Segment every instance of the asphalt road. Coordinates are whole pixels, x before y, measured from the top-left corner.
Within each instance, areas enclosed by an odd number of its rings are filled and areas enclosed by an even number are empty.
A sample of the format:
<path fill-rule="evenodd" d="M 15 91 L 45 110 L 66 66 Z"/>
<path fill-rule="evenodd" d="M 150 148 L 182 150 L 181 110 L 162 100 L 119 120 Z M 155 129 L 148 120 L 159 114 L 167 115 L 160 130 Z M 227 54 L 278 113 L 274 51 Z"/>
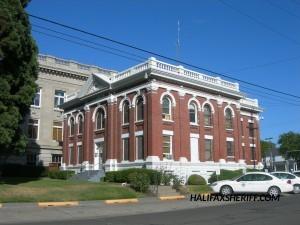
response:
<path fill-rule="evenodd" d="M 243 224 L 252 225 L 284 225 L 282 224 L 291 225 L 300 225 L 300 194 L 297 195 L 290 195 L 286 197 L 281 197 L 280 201 L 272 202 L 249 202 L 219 206 L 216 206 L 204 208 L 197 208 L 158 213 L 153 213 L 124 216 L 101 218 L 78 220 L 72 220 L 60 222 L 57 221 L 53 222 L 48 222 L 30 223 L 31 225 L 35 224 L 50 225 L 64 224 L 85 225 L 89 224 L 106 225 L 200 225 L 198 224 L 211 225 L 219 224 L 226 225 L 239 225 Z M 173 204 L 170 201 L 170 206 Z M 196 201 L 194 204 L 198 204 Z"/>

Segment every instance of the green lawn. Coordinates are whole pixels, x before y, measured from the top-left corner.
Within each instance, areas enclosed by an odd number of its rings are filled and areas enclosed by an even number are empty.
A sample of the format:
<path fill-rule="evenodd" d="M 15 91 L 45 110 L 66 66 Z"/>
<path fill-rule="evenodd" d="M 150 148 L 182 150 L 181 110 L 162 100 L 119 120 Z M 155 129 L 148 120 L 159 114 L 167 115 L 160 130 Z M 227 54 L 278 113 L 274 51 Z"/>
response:
<path fill-rule="evenodd" d="M 51 201 L 73 201 L 96 200 L 131 198 L 142 197 L 142 195 L 127 187 L 123 187 L 119 184 L 105 183 L 106 182 L 96 183 L 79 181 L 59 180 L 44 178 L 35 180 L 28 178 L 0 178 L 0 202 L 28 202 Z"/>
<path fill-rule="evenodd" d="M 205 193 L 210 192 L 212 191 L 210 187 L 207 185 L 189 185 L 187 186 L 189 193 Z"/>

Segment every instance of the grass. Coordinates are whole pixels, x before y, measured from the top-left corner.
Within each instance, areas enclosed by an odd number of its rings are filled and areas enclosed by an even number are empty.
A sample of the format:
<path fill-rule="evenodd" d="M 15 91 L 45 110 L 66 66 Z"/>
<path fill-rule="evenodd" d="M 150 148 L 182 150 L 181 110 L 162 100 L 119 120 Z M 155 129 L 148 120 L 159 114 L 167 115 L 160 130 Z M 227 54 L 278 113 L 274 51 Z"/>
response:
<path fill-rule="evenodd" d="M 212 189 L 207 185 L 188 185 L 187 188 L 189 193 L 203 193 L 212 192 Z"/>
<path fill-rule="evenodd" d="M 107 183 L 103 182 L 97 183 L 81 181 L 58 180 L 46 178 L 44 178 L 33 180 L 29 178 L 1 178 L 0 183 L 0 202 L 4 203 L 7 202 L 32 202 L 55 201 L 76 201 L 95 200 L 116 199 L 131 198 L 142 197 L 143 195 L 127 187 L 123 187 L 119 184 Z"/>

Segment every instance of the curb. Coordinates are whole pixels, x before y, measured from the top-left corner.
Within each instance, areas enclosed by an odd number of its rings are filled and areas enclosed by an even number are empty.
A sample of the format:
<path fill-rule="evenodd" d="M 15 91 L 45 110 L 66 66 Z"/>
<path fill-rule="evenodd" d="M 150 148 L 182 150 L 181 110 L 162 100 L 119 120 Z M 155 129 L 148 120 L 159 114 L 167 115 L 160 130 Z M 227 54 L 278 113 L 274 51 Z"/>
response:
<path fill-rule="evenodd" d="M 185 199 L 185 196 L 183 195 L 179 195 L 175 196 L 160 196 L 159 199 L 162 200 L 181 200 Z"/>
<path fill-rule="evenodd" d="M 69 206 L 78 206 L 79 204 L 79 202 L 77 201 L 70 201 L 68 202 L 40 202 L 36 203 L 38 204 L 38 207 L 54 207 Z"/>
<path fill-rule="evenodd" d="M 105 200 L 105 203 L 108 204 L 114 204 L 118 203 L 118 204 L 133 203 L 138 203 L 138 199 L 136 198 L 132 199 L 119 199 L 109 200 Z"/>

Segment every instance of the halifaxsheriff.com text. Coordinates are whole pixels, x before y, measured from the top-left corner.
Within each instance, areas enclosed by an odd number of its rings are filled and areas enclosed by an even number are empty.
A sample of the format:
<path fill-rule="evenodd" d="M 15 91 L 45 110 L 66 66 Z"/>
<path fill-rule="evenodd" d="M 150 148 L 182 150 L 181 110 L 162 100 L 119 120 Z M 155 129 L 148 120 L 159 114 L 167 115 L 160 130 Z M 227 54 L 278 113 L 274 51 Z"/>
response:
<path fill-rule="evenodd" d="M 223 201 L 228 202 L 249 202 L 258 201 L 262 202 L 271 201 L 279 201 L 280 199 L 280 195 L 275 196 L 266 194 L 234 194 L 230 195 L 212 194 L 191 194 L 190 197 L 190 201 L 194 201 L 195 202 L 199 201 L 204 202 Z"/>

